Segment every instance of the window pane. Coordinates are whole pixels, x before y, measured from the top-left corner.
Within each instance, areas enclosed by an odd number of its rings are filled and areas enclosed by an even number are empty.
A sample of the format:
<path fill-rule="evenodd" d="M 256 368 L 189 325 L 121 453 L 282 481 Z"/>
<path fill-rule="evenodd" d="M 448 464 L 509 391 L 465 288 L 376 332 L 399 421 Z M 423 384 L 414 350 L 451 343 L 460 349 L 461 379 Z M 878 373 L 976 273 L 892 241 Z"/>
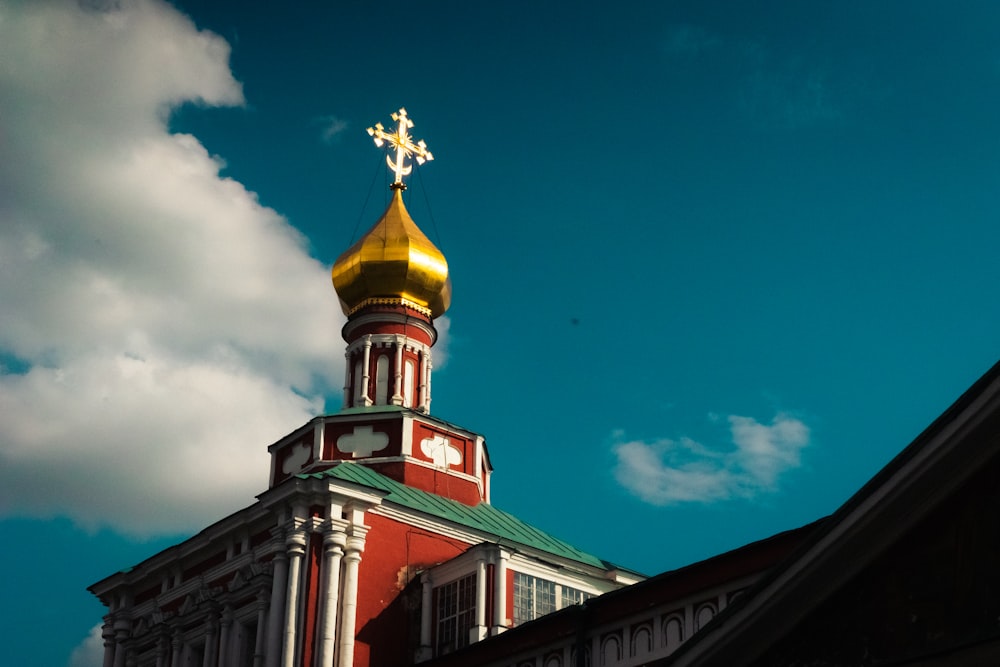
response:
<path fill-rule="evenodd" d="M 592 597 L 590 594 L 584 592 L 567 586 L 563 586 L 562 589 L 561 604 L 561 608 L 577 604 L 579 604 Z"/>
<path fill-rule="evenodd" d="M 556 611 L 557 607 L 556 586 L 554 582 L 515 572 L 514 577 L 514 598 L 513 621 L 516 625 L 532 620 L 546 614 Z M 564 588 L 560 601 L 565 600 L 567 595 L 566 590 L 570 591 L 570 595 L 581 593 L 571 588 Z"/>
<path fill-rule="evenodd" d="M 536 601 L 534 618 L 550 613 L 556 610 L 555 601 L 555 583 L 550 581 L 536 579 Z"/>
<path fill-rule="evenodd" d="M 474 574 L 437 588 L 437 654 L 442 655 L 469 644 L 470 630 L 474 627 L 476 617 L 475 596 L 476 577 Z"/>
<path fill-rule="evenodd" d="M 533 591 L 534 578 L 528 575 L 514 572 L 514 599 L 513 622 L 515 626 L 533 619 L 534 598 Z"/>

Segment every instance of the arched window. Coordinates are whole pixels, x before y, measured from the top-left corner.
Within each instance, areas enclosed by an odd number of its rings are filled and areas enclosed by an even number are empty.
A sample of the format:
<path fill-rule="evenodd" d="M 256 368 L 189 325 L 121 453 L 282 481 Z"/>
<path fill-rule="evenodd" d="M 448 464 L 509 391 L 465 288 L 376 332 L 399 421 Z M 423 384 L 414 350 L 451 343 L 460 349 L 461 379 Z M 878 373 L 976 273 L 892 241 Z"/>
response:
<path fill-rule="evenodd" d="M 672 615 L 665 620 L 663 626 L 663 640 L 666 647 L 671 652 L 679 646 L 683 640 L 683 618 L 679 615 Z"/>
<path fill-rule="evenodd" d="M 376 362 L 376 376 L 375 405 L 386 405 L 388 401 L 388 383 L 389 359 L 387 355 L 380 355 Z"/>
<path fill-rule="evenodd" d="M 620 636 L 616 633 L 611 633 L 601 638 L 601 665 L 607 666 L 616 664 L 622 660 L 622 649 Z"/>
<path fill-rule="evenodd" d="M 631 657 L 643 657 L 649 655 L 653 649 L 653 636 L 651 624 L 646 623 L 632 628 L 631 649 Z"/>
<path fill-rule="evenodd" d="M 412 360 L 406 360 L 404 365 L 403 384 L 403 405 L 408 408 L 413 406 L 414 384 L 414 374 L 415 368 Z"/>
<path fill-rule="evenodd" d="M 363 396 L 366 395 L 366 387 L 364 387 L 364 380 L 362 364 L 360 360 L 355 363 L 353 380 L 354 390 L 354 398 L 353 405 L 356 407 L 363 404 Z"/>
<path fill-rule="evenodd" d="M 696 628 L 700 630 L 703 627 L 714 618 L 717 612 L 714 604 L 710 602 L 705 602 L 696 611 L 695 616 Z"/>

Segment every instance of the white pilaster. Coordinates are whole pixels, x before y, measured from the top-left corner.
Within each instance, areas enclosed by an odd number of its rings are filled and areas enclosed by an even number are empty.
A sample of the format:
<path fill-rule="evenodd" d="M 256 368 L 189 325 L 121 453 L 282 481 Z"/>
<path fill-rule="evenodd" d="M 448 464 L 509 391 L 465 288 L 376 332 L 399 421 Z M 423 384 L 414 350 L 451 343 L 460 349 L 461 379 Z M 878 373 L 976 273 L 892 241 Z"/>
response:
<path fill-rule="evenodd" d="M 324 533 L 324 546 L 321 619 L 321 638 L 319 650 L 319 666 L 326 667 L 333 666 L 336 648 L 338 611 L 341 563 L 348 537 L 345 532 L 346 523 L 340 520 L 330 519 L 330 525 Z"/>
<path fill-rule="evenodd" d="M 183 637 L 181 632 L 179 629 L 174 631 L 171 641 L 171 667 L 181 667 L 181 661 L 183 645 Z"/>
<path fill-rule="evenodd" d="M 103 667 L 113 667 L 115 656 L 115 634 L 111 617 L 107 616 L 102 627 L 102 635 L 104 650 Z"/>
<path fill-rule="evenodd" d="M 424 401 L 424 412 L 430 414 L 431 396 L 431 381 L 433 365 L 430 354 L 428 354 L 426 368 L 425 378 L 424 380 L 426 388 L 426 393 Z"/>
<path fill-rule="evenodd" d="M 218 656 L 218 665 L 228 665 L 231 640 L 231 632 L 234 621 L 233 610 L 228 605 L 222 610 L 221 621 L 221 629 Z"/>
<path fill-rule="evenodd" d="M 284 639 L 281 645 L 281 664 L 285 667 L 295 667 L 299 618 L 299 590 L 302 584 L 302 559 L 306 552 L 306 535 L 304 530 L 295 530 L 290 534 L 285 542 L 288 548 L 288 584 L 285 596 L 285 626 Z"/>
<path fill-rule="evenodd" d="M 403 405 L 402 385 L 403 366 L 403 351 L 405 343 L 405 337 L 396 335 L 395 340 L 394 382 L 394 386 L 393 395 L 391 401 L 392 405 Z"/>
<path fill-rule="evenodd" d="M 297 633 L 299 622 L 299 594 L 301 586 L 301 576 L 302 564 L 306 546 L 306 534 L 302 527 L 306 514 L 306 508 L 302 506 L 296 506 L 293 521 L 293 529 L 286 538 L 286 544 L 288 556 L 288 579 L 286 595 L 285 621 L 282 648 L 282 667 L 295 667 L 297 655 Z"/>
<path fill-rule="evenodd" d="M 252 667 L 263 667 L 265 658 L 265 651 L 267 632 L 267 612 L 269 605 L 268 597 L 266 593 L 262 593 L 258 596 L 257 605 L 257 614 L 256 635 Z"/>
<path fill-rule="evenodd" d="M 415 657 L 415 662 L 423 662 L 433 657 L 433 648 L 431 644 L 432 630 L 432 620 L 433 582 L 430 573 L 426 571 L 421 575 L 421 602 L 420 644 Z"/>
<path fill-rule="evenodd" d="M 168 667 L 168 660 L 170 649 L 170 641 L 168 636 L 164 634 L 157 640 L 156 655 L 156 667 Z"/>
<path fill-rule="evenodd" d="M 487 578 L 487 571 L 485 557 L 481 557 L 477 560 L 476 581 L 476 613 L 475 626 L 472 630 L 473 636 L 469 638 L 473 642 L 477 642 L 485 638 L 489 632 L 486 623 Z"/>
<path fill-rule="evenodd" d="M 346 408 L 350 407 L 350 402 L 352 397 L 351 386 L 351 376 L 353 369 L 353 365 L 351 362 L 351 348 L 349 346 L 345 353 L 345 375 L 343 393 L 343 402 L 342 407 Z"/>
<path fill-rule="evenodd" d="M 127 650 L 124 643 L 129 637 L 130 623 L 128 619 L 120 618 L 115 620 L 114 625 L 116 644 L 113 667 L 125 667 L 127 654 Z"/>
<path fill-rule="evenodd" d="M 506 593 L 506 589 L 508 554 L 500 549 L 495 561 L 494 572 L 494 617 L 493 622 L 492 635 L 497 635 L 507 630 L 506 623 L 507 614 L 506 601 L 507 597 Z"/>
<path fill-rule="evenodd" d="M 367 526 L 352 524 L 347 530 L 347 538 L 343 560 L 343 580 L 339 642 L 339 667 L 353 667 L 353 660 L 356 626 L 356 617 L 359 575 L 359 566 L 361 559 L 361 554 L 364 549 Z"/>
<path fill-rule="evenodd" d="M 430 347 L 422 350 L 419 383 L 419 395 L 418 400 L 419 410 L 423 412 L 429 412 L 428 382 L 429 372 Z"/>
<path fill-rule="evenodd" d="M 204 649 L 203 654 L 202 667 L 215 667 L 218 660 L 218 653 L 219 621 L 216 615 L 216 611 L 213 607 L 206 621 L 206 629 Z"/>
<path fill-rule="evenodd" d="M 369 406 L 373 404 L 369 394 L 370 366 L 371 349 L 372 343 L 371 335 L 366 335 L 364 338 L 362 367 L 362 384 L 361 401 L 363 406 Z"/>
<path fill-rule="evenodd" d="M 288 574 L 288 561 L 286 553 L 282 550 L 273 556 L 272 587 L 268 620 L 266 650 L 266 667 L 279 667 L 281 662 L 282 624 L 284 619 Z"/>

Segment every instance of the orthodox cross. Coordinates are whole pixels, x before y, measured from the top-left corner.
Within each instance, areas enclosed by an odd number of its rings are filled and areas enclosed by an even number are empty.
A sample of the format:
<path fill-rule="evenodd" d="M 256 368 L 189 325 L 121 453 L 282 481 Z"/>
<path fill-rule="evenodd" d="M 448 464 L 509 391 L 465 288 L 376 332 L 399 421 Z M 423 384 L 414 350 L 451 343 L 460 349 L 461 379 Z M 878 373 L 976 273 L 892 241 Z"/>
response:
<path fill-rule="evenodd" d="M 419 165 L 434 159 L 423 140 L 414 143 L 408 131 L 413 126 L 413 122 L 408 117 L 405 108 L 401 108 L 398 112 L 391 115 L 393 121 L 397 121 L 396 130 L 392 133 L 387 133 L 381 123 L 377 123 L 373 128 L 367 128 L 368 134 L 373 137 L 375 145 L 381 148 L 386 141 L 396 150 L 395 162 L 391 156 L 387 155 L 386 160 L 389 167 L 395 174 L 394 184 L 402 185 L 403 176 L 410 175 L 413 166 L 404 164 L 405 159 L 414 157 Z"/>

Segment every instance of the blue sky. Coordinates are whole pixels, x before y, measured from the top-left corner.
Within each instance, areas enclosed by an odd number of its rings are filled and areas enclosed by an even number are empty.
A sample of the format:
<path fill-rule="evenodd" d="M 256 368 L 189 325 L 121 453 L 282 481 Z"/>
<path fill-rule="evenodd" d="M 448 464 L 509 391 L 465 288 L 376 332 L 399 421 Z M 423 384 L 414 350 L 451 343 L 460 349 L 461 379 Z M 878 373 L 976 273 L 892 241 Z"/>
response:
<path fill-rule="evenodd" d="M 436 158 L 411 177 L 406 206 L 448 258 L 455 291 L 435 370 L 433 414 L 486 435 L 494 467 L 493 503 L 607 560 L 654 574 L 814 520 L 834 510 L 995 362 L 1000 331 L 1000 229 L 1000 5 L 990 2 L 756 3 L 439 3 L 375 8 L 362 3 L 124 2 L 0 2 L 0 514 L 4 578 L 6 660 L 13 664 L 88 665 L 88 635 L 103 613 L 85 587 L 245 505 L 266 485 L 266 445 L 319 412 L 338 408 L 344 343 L 327 267 L 379 215 L 388 197 L 382 156 L 363 130 L 404 105 Z"/>

